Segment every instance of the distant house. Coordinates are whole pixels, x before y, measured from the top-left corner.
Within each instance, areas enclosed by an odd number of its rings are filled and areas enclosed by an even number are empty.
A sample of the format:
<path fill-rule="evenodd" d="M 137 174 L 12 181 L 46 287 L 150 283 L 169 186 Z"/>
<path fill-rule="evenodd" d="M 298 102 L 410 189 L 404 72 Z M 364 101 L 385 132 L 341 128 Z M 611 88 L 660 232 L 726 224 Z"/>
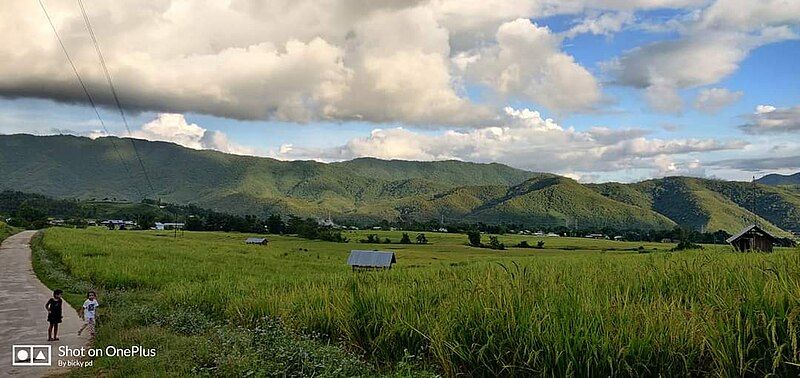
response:
<path fill-rule="evenodd" d="M 369 270 L 374 269 L 391 269 L 392 264 L 396 263 L 396 258 L 394 252 L 358 250 L 352 250 L 348 259 L 347 264 L 350 265 L 353 270 L 360 269 L 365 269 Z"/>
<path fill-rule="evenodd" d="M 155 225 L 155 229 L 158 230 L 167 230 L 180 229 L 184 229 L 185 225 L 184 223 L 166 223 L 156 222 Z"/>
<path fill-rule="evenodd" d="M 586 238 L 599 239 L 606 239 L 606 237 L 604 234 L 594 233 L 593 234 L 589 234 L 585 236 Z"/>
<path fill-rule="evenodd" d="M 266 238 L 260 238 L 250 237 L 252 238 L 247 238 L 245 241 L 246 244 L 265 245 L 267 245 L 268 241 Z"/>
<path fill-rule="evenodd" d="M 732 236 L 726 240 L 736 251 L 743 252 L 754 251 L 769 252 L 773 252 L 773 245 L 777 239 L 773 236 L 756 225 L 751 225 L 746 227 L 737 234 Z"/>
<path fill-rule="evenodd" d="M 106 220 L 101 222 L 101 224 L 111 230 L 122 230 L 131 229 L 137 227 L 136 223 L 132 221 L 122 220 Z"/>
<path fill-rule="evenodd" d="M 548 233 L 544 236 L 551 237 L 559 237 L 561 236 L 555 233 L 551 232 L 549 233 Z"/>

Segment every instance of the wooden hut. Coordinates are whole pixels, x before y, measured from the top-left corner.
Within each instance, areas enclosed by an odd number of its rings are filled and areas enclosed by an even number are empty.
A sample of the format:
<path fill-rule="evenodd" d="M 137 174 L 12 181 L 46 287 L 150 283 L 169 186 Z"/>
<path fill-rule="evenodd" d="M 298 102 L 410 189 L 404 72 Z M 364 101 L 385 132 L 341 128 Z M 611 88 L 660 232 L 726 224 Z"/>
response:
<path fill-rule="evenodd" d="M 765 231 L 757 225 L 750 225 L 726 240 L 736 251 L 743 252 L 753 251 L 768 252 L 773 252 L 773 245 L 777 239 L 772 235 Z"/>

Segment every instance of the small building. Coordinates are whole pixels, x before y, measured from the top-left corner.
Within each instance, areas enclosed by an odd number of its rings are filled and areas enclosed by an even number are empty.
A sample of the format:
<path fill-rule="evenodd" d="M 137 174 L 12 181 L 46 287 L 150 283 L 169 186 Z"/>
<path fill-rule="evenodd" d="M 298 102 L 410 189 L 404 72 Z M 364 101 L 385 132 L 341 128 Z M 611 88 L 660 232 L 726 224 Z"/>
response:
<path fill-rule="evenodd" d="M 268 241 L 266 238 L 260 238 L 250 237 L 252 238 L 247 238 L 245 241 L 246 244 L 263 245 L 267 245 Z"/>
<path fill-rule="evenodd" d="M 597 239 L 606 239 L 606 236 L 603 234 L 597 233 L 593 233 L 585 236 L 586 238 Z"/>
<path fill-rule="evenodd" d="M 777 239 L 773 236 L 756 225 L 751 225 L 746 227 L 737 234 L 732 236 L 726 240 L 736 251 L 743 252 L 754 251 L 769 252 L 773 252 L 773 245 Z"/>
<path fill-rule="evenodd" d="M 170 222 L 166 223 L 156 222 L 155 225 L 155 229 L 158 230 L 167 230 L 180 229 L 184 229 L 185 225 L 184 223 L 176 223 Z"/>
<path fill-rule="evenodd" d="M 125 220 L 107 220 L 100 223 L 105 226 L 111 230 L 123 230 L 136 228 L 137 226 L 136 222 Z"/>
<path fill-rule="evenodd" d="M 394 252 L 358 250 L 351 250 L 347 263 L 353 270 L 362 269 L 370 270 L 375 269 L 391 269 L 392 264 L 396 263 L 396 258 Z"/>

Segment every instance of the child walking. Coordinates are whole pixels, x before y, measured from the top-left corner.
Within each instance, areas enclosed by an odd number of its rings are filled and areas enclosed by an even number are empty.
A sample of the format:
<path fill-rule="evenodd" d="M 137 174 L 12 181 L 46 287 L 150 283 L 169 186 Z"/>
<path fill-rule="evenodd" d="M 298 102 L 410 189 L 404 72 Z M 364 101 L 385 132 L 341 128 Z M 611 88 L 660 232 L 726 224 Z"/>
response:
<path fill-rule="evenodd" d="M 48 341 L 58 341 L 58 329 L 59 325 L 62 321 L 62 307 L 63 301 L 61 297 L 63 292 L 59 288 L 53 291 L 53 297 L 49 299 L 45 306 L 48 313 L 47 320 L 49 324 L 48 331 Z"/>
<path fill-rule="evenodd" d="M 90 334 L 93 338 L 95 335 L 95 331 L 96 311 L 99 306 L 99 304 L 96 299 L 96 293 L 93 291 L 89 291 L 87 294 L 87 298 L 79 312 L 80 317 L 85 321 L 83 325 L 78 332 L 78 335 L 81 335 L 82 331 L 88 327 L 89 327 Z"/>

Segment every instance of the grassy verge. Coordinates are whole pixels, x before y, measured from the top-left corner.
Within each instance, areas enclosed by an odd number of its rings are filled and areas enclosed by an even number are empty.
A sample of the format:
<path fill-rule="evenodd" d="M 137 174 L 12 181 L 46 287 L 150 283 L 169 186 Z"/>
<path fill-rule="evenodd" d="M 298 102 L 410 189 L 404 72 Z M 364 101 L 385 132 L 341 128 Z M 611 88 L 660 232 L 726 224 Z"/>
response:
<path fill-rule="evenodd" d="M 201 300 L 176 306 L 163 304 L 164 297 L 156 291 L 142 287 L 104 287 L 96 277 L 77 277 L 63 260 L 61 252 L 46 247 L 41 232 L 32 239 L 33 265 L 37 276 L 50 288 L 63 288 L 68 303 L 81 304 L 88 289 L 97 290 L 102 304 L 102 310 L 98 316 L 98 335 L 95 341 L 95 347 L 140 345 L 158 350 L 155 358 L 113 358 L 107 357 L 96 359 L 92 368 L 72 370 L 70 376 L 94 376 L 101 375 L 124 376 L 174 376 L 197 375 L 305 377 L 374 376 L 387 374 L 337 346 L 311 335 L 298 334 L 290 331 L 278 318 L 265 316 L 244 324 L 235 324 L 208 316 Z M 390 373 L 394 376 L 427 375 L 416 371 L 408 363 L 400 365 Z"/>
<path fill-rule="evenodd" d="M 542 250 L 516 249 L 497 251 L 465 246 L 464 235 L 429 235 L 430 245 L 393 245 L 343 244 L 273 236 L 268 246 L 244 246 L 245 234 L 189 233 L 177 240 L 159 232 L 48 229 L 40 245 L 59 259 L 70 276 L 103 288 L 101 298 L 105 304 L 98 343 L 157 345 L 175 366 L 156 365 L 176 374 L 207 372 L 242 376 L 254 368 L 257 375 L 281 374 L 270 363 L 289 365 L 288 375 L 312 375 L 308 362 L 296 362 L 299 354 L 321 361 L 320 375 L 369 375 L 398 369 L 415 374 L 420 366 L 434 366 L 442 375 L 491 376 L 567 375 L 642 376 L 798 376 L 800 372 L 800 251 L 783 249 L 771 254 L 732 254 L 729 248 L 708 246 L 704 251 L 665 252 L 668 245 L 654 245 L 655 253 L 609 250 L 634 246 L 617 242 L 565 238 L 549 241 Z M 391 271 L 352 273 L 344 263 L 350 249 L 388 249 L 395 252 L 399 261 Z M 127 360 L 101 360 L 106 372 L 149 371 Z M 331 346 L 341 346 L 372 363 L 325 364 L 327 352 L 345 359 L 350 356 Z M 284 341 L 273 342 L 261 333 L 286 335 L 288 353 L 269 352 Z M 507 236 L 500 239 L 508 245 L 518 236 Z"/>
<path fill-rule="evenodd" d="M 4 222 L 0 220 L 0 242 L 1 242 L 8 237 L 18 232 L 19 230 L 13 227 L 9 226 Z"/>

